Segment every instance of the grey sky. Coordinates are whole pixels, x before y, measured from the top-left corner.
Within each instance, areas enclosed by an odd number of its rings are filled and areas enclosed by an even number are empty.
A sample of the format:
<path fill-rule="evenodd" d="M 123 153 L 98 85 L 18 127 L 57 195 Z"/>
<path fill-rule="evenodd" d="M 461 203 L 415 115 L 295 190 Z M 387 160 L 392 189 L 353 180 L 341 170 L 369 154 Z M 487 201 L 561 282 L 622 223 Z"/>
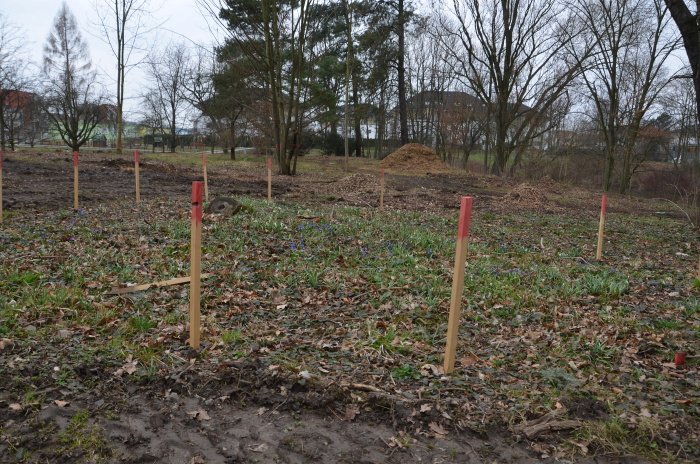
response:
<path fill-rule="evenodd" d="M 158 45 L 162 47 L 171 40 L 185 42 L 194 47 L 193 43 L 205 46 L 216 41 L 207 21 L 197 5 L 197 0 L 149 0 L 153 16 L 150 21 L 153 26 L 160 25 L 151 35 L 147 42 L 148 46 Z M 27 39 L 27 51 L 31 60 L 39 66 L 41 62 L 43 47 L 62 0 L 0 0 L 0 12 L 14 25 L 19 27 Z M 114 94 L 115 82 L 111 76 L 115 75 L 116 61 L 108 46 L 101 39 L 97 25 L 98 17 L 94 7 L 96 0 L 66 0 L 67 5 L 75 16 L 84 39 L 88 43 L 92 60 L 101 76 L 101 80 L 110 94 Z M 144 74 L 141 70 L 135 69 L 127 76 L 126 103 L 126 110 L 130 112 L 136 111 L 138 107 L 138 98 L 145 84 Z"/>

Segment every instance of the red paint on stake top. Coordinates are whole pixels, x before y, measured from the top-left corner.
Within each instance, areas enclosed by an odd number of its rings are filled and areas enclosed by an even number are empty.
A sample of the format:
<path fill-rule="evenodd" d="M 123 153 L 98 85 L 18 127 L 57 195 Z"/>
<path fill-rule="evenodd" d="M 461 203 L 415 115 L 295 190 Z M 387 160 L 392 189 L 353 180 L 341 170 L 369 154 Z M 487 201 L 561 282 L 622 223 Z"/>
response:
<path fill-rule="evenodd" d="M 192 184 L 192 220 L 196 222 L 202 222 L 202 200 L 203 182 L 199 181 L 194 181 Z"/>
<path fill-rule="evenodd" d="M 471 218 L 472 208 L 472 203 L 473 197 L 466 196 L 461 199 L 459 222 L 458 231 L 458 239 L 465 239 L 468 237 Z"/>
<path fill-rule="evenodd" d="M 677 367 L 680 366 L 684 365 L 686 361 L 686 353 L 684 352 L 675 352 L 674 362 Z"/>
<path fill-rule="evenodd" d="M 134 160 L 136 164 L 139 164 L 140 162 L 140 155 L 138 150 L 134 150 Z"/>
<path fill-rule="evenodd" d="M 76 167 L 78 166 L 78 151 L 74 151 L 73 154 L 73 166 Z"/>
<path fill-rule="evenodd" d="M 601 212 L 604 217 L 606 213 L 607 203 L 607 194 L 603 194 L 602 196 L 601 203 Z"/>
<path fill-rule="evenodd" d="M 267 169 L 272 169 L 272 159 L 273 158 L 269 157 L 267 159 Z"/>

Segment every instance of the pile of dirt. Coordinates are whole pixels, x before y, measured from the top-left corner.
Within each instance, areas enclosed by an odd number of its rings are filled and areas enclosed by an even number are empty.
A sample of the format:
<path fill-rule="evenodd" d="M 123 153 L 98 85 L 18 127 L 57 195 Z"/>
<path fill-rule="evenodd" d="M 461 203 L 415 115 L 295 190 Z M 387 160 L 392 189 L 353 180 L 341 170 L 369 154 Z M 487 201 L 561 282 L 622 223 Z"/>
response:
<path fill-rule="evenodd" d="M 380 163 L 383 168 L 392 169 L 399 169 L 405 172 L 416 173 L 423 173 L 449 170 L 447 166 L 439 157 L 435 151 L 428 147 L 421 144 L 411 143 L 403 146 L 386 157 Z"/>

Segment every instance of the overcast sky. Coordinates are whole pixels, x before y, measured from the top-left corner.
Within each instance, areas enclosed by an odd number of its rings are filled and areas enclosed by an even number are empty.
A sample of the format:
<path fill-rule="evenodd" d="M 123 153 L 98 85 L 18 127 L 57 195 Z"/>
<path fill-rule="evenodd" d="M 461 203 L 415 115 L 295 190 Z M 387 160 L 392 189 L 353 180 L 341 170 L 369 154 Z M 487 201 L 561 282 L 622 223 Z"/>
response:
<path fill-rule="evenodd" d="M 206 19 L 197 4 L 197 0 L 148 0 L 152 10 L 152 18 L 148 21 L 154 26 L 160 25 L 147 42 L 149 46 L 156 44 L 162 46 L 172 40 L 186 42 L 194 48 L 194 43 L 205 46 L 215 42 L 217 33 L 210 30 L 209 23 L 213 26 L 214 22 Z M 27 39 L 27 51 L 31 60 L 40 65 L 42 59 L 43 47 L 56 15 L 63 0 L 0 0 L 0 12 L 12 24 L 19 27 Z M 116 94 L 116 59 L 107 45 L 103 42 L 96 24 L 98 19 L 94 4 L 104 0 L 66 0 L 67 5 L 76 18 L 84 41 L 88 43 L 91 57 L 110 95 Z M 126 78 L 126 110 L 134 112 L 138 107 L 138 99 L 145 84 L 145 79 L 142 71 L 135 69 Z"/>

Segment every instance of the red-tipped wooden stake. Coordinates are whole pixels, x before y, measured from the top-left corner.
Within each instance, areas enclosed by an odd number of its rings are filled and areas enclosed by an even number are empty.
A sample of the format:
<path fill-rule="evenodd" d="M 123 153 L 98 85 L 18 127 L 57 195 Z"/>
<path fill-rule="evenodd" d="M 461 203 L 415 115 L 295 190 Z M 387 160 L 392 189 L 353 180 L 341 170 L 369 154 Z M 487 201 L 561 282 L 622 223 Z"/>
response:
<path fill-rule="evenodd" d="M 140 155 L 138 150 L 134 150 L 134 161 L 135 183 L 135 196 L 136 204 L 140 204 Z"/>
<path fill-rule="evenodd" d="M 203 152 L 202 157 L 202 167 L 203 171 L 204 189 L 204 195 L 205 201 L 209 201 L 208 179 L 207 170 L 207 154 Z"/>
<path fill-rule="evenodd" d="M 268 186 L 267 184 L 268 193 L 267 191 L 268 197 L 268 201 L 272 201 L 272 158 L 268 156 L 267 161 L 267 180 Z"/>
<path fill-rule="evenodd" d="M 3 157 L 4 155 L 2 149 L 0 149 L 0 224 L 4 223 L 3 222 Z"/>
<path fill-rule="evenodd" d="M 73 207 L 76 211 L 79 207 L 78 196 L 79 189 L 78 178 L 78 151 L 73 151 L 73 172 L 74 176 L 73 187 Z"/>
<path fill-rule="evenodd" d="M 385 173 L 384 168 L 381 168 L 380 177 L 380 194 L 379 205 L 379 209 L 382 210 L 384 205 L 384 201 L 385 181 Z"/>
<path fill-rule="evenodd" d="M 601 261 L 603 254 L 603 245 L 604 235 L 605 219 L 607 203 L 607 195 L 603 193 L 601 201 L 601 208 L 599 224 L 598 237 L 597 245 L 596 260 Z"/>
<path fill-rule="evenodd" d="M 451 373 L 454 369 L 458 336 L 459 323 L 461 308 L 461 300 L 464 286 L 465 266 L 467 251 L 468 239 L 472 208 L 472 197 L 462 197 L 461 201 L 456 249 L 450 310 L 448 322 L 447 337 L 444 361 L 444 373 Z"/>
<path fill-rule="evenodd" d="M 190 346 L 195 349 L 199 348 L 200 342 L 200 297 L 201 275 L 201 244 L 202 222 L 202 195 L 203 183 L 199 181 L 192 182 L 191 230 L 191 252 L 190 275 L 190 304 L 189 308 L 190 330 L 189 338 Z"/>
<path fill-rule="evenodd" d="M 684 352 L 676 352 L 674 358 L 674 363 L 677 367 L 685 365 L 686 361 L 686 353 Z"/>

